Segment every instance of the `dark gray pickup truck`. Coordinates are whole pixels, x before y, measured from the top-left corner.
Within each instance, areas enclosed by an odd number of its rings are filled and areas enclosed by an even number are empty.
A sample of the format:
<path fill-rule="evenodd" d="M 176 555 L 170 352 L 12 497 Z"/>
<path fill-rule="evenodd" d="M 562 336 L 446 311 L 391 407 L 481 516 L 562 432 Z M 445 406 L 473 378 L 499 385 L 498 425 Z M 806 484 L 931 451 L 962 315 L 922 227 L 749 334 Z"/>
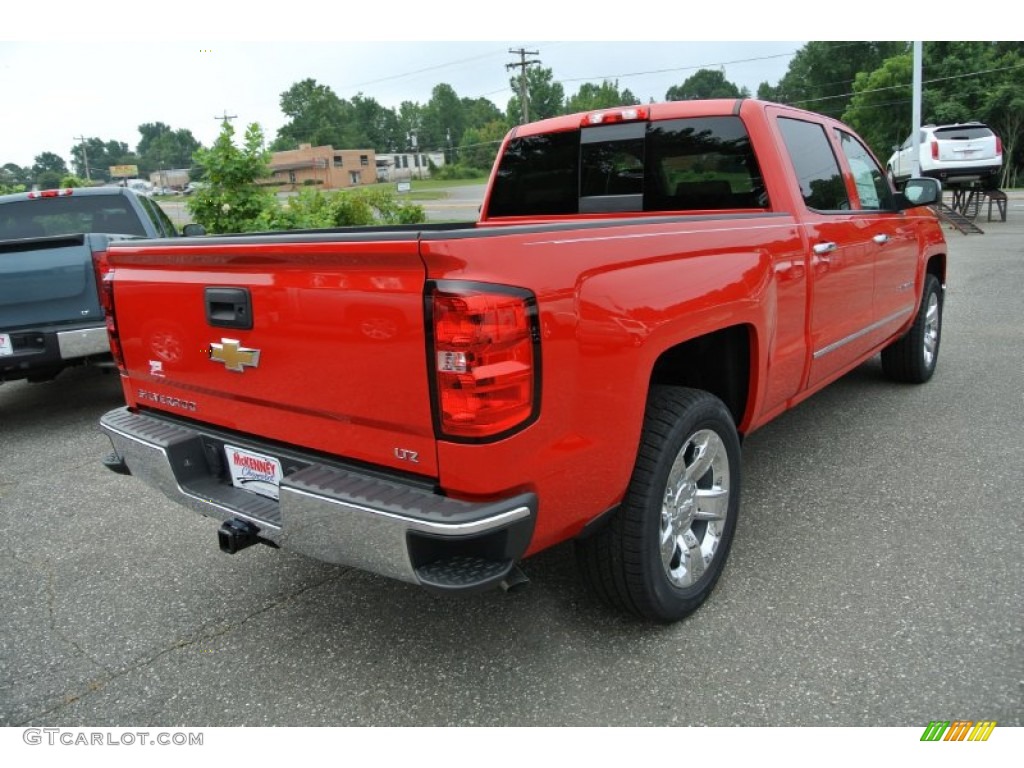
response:
<path fill-rule="evenodd" d="M 137 237 L 173 237 L 178 234 L 174 225 L 156 203 L 123 187 L 48 190 L 0 196 L 0 382 L 19 379 L 42 381 L 51 379 L 68 366 L 107 361 L 110 353 L 105 323 L 99 304 L 92 254 L 105 250 L 110 240 Z"/>

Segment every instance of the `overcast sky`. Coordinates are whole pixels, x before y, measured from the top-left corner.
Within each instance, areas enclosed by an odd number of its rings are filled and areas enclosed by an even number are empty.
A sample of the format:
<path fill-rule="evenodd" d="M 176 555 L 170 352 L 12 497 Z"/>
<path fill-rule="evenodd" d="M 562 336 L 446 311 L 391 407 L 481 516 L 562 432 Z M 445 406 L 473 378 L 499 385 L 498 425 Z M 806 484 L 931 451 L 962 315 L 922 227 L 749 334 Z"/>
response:
<path fill-rule="evenodd" d="M 405 101 L 426 103 L 435 84 L 449 83 L 460 97 L 486 97 L 504 112 L 511 94 L 507 64 L 517 59 L 508 49 L 526 47 L 572 95 L 582 83 L 616 80 L 642 101 L 662 100 L 669 87 L 682 83 L 699 68 L 722 68 L 727 79 L 755 93 L 761 81 L 778 82 L 801 43 L 789 38 L 819 39 L 807 25 L 789 24 L 784 13 L 761 19 L 763 3 L 744 14 L 745 0 L 725 6 L 684 4 L 645 0 L 637 13 L 626 13 L 627 6 L 555 5 L 554 0 L 514 0 L 500 5 L 476 0 L 437 0 L 432 3 L 396 0 L 383 4 L 305 0 L 300 4 L 224 4 L 187 0 L 159 3 L 107 0 L 100 5 L 52 0 L 8 5 L 0 38 L 0 162 L 28 166 L 45 150 L 71 160 L 70 151 L 80 136 L 122 141 L 134 149 L 139 140 L 138 124 L 161 121 L 175 129 L 186 128 L 206 147 L 214 141 L 219 128 L 218 114 L 236 115 L 236 128 L 258 121 L 269 142 L 286 120 L 279 107 L 280 94 L 298 81 L 311 77 L 345 99 L 360 92 L 391 108 Z M 847 38 L 860 39 L 878 30 L 846 27 Z M 722 37 L 723 29 L 741 40 L 737 42 L 698 42 L 701 38 Z M 862 0 L 865 10 L 880 0 Z M 377 37 L 387 42 L 362 42 Z"/>
<path fill-rule="evenodd" d="M 0 42 L 0 73 L 4 103 L 18 107 L 6 114 L 0 129 L 0 162 L 29 166 L 42 151 L 52 151 L 70 161 L 70 151 L 78 136 L 124 141 L 133 149 L 139 140 L 138 124 L 161 121 L 175 129 L 188 128 L 203 145 L 210 146 L 220 127 L 217 115 L 236 115 L 235 128 L 258 121 L 269 141 L 287 120 L 278 106 L 281 93 L 305 77 L 331 87 L 338 96 L 348 99 L 360 92 L 391 108 L 405 101 L 427 103 L 436 84 L 449 83 L 460 97 L 485 97 L 504 111 L 512 94 L 506 64 L 518 60 L 508 49 L 526 47 L 562 83 L 567 95 L 575 93 L 582 83 L 616 80 L 642 101 L 663 100 L 669 87 L 680 84 L 701 67 L 723 68 L 727 78 L 755 93 L 760 81 L 778 82 L 801 43 L 599 42 L 510 40 L 502 42 L 314 42 L 183 42 L 127 43 L 103 46 L 84 57 L 64 57 L 60 43 Z"/>

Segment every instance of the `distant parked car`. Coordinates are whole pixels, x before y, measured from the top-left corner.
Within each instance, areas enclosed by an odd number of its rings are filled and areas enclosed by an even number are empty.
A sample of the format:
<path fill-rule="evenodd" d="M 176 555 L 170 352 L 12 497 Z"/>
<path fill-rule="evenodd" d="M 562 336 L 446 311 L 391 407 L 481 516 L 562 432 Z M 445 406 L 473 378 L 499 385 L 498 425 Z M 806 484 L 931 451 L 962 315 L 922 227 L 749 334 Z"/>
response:
<path fill-rule="evenodd" d="M 958 186 L 978 182 L 988 189 L 996 189 L 1002 162 L 1002 141 L 986 124 L 974 122 L 959 124 L 922 126 L 920 137 L 920 175 L 938 179 L 946 186 Z M 887 173 L 891 182 L 901 187 L 912 175 L 913 148 L 911 135 L 896 149 L 887 162 Z"/>

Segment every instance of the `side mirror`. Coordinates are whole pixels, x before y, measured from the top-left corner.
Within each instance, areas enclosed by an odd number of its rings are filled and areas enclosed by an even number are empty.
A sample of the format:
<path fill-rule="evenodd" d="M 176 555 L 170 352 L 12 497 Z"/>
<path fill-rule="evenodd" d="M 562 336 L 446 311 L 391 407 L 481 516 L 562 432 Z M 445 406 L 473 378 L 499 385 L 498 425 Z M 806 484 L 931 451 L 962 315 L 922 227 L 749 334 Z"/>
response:
<path fill-rule="evenodd" d="M 938 180 L 930 178 L 913 178 L 907 181 L 902 192 L 896 194 L 897 208 L 901 210 L 922 206 L 932 205 L 941 201 L 942 195 L 942 189 L 941 184 Z"/>
<path fill-rule="evenodd" d="M 206 234 L 205 228 L 199 224 L 191 223 L 185 225 L 182 230 L 182 236 L 201 236 Z"/>

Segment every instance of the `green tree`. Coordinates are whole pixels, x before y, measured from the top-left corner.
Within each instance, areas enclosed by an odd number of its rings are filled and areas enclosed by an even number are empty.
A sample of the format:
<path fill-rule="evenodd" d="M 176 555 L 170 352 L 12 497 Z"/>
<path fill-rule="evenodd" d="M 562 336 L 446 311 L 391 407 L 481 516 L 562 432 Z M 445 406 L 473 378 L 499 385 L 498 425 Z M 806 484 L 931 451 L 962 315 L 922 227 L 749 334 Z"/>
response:
<path fill-rule="evenodd" d="M 457 150 L 457 159 L 460 164 L 485 171 L 489 171 L 492 167 L 501 143 L 510 128 L 504 120 L 495 120 L 481 127 L 468 129 L 463 135 L 462 141 Z"/>
<path fill-rule="evenodd" d="M 297 148 L 300 143 L 309 143 L 315 146 L 330 145 L 340 149 L 344 146 L 342 126 L 346 123 L 345 105 L 330 87 L 316 83 L 316 79 L 308 78 L 293 85 L 279 96 L 281 111 L 291 120 L 279 129 L 271 148 L 277 151 Z"/>
<path fill-rule="evenodd" d="M 32 182 L 30 169 L 23 168 L 13 163 L 8 163 L 0 167 L 0 194 L 4 194 L 23 191 L 30 186 Z"/>
<path fill-rule="evenodd" d="M 551 68 L 529 67 L 526 74 L 528 113 L 530 122 L 556 116 L 562 114 L 565 100 L 564 89 L 561 83 L 554 81 L 553 72 Z M 522 111 L 520 97 L 520 81 L 518 76 L 510 79 L 510 86 L 516 95 L 509 100 L 506 113 L 509 123 L 513 125 L 522 123 Z"/>
<path fill-rule="evenodd" d="M 462 98 L 466 129 L 473 128 L 481 128 L 495 121 L 504 121 L 504 115 L 498 107 L 488 99 L 481 97 L 476 99 Z M 456 136 L 452 139 L 457 143 L 461 143 L 461 135 L 456 142 Z"/>
<path fill-rule="evenodd" d="M 158 170 L 189 168 L 193 156 L 202 146 L 188 129 L 174 130 L 162 122 L 141 124 L 138 129 L 143 138 L 139 141 L 136 150 L 139 160 L 140 174 L 145 175 Z"/>
<path fill-rule="evenodd" d="M 394 151 L 406 151 L 412 148 L 412 137 L 414 133 L 418 133 L 424 117 L 424 108 L 419 104 L 409 101 L 404 101 L 399 105 L 398 114 L 399 134 L 396 138 L 398 143 L 393 147 Z M 421 147 L 417 135 L 417 148 Z"/>
<path fill-rule="evenodd" d="M 224 121 L 220 134 L 211 149 L 197 151 L 196 159 L 204 168 L 203 183 L 189 199 L 187 204 L 194 220 L 211 233 L 244 232 L 259 229 L 261 219 L 270 210 L 277 207 L 276 199 L 270 191 L 258 185 L 258 181 L 269 176 L 269 153 L 263 149 L 264 139 L 259 124 L 250 124 L 246 131 L 244 145 L 241 149 L 234 145 L 234 130 L 229 121 Z"/>
<path fill-rule="evenodd" d="M 700 69 L 678 86 L 672 86 L 667 92 L 665 98 L 669 101 L 678 101 L 704 99 L 749 97 L 749 93 L 746 88 L 739 88 L 732 82 L 727 80 L 723 71 L 714 69 Z"/>
<path fill-rule="evenodd" d="M 364 97 L 360 92 L 350 100 L 351 113 L 358 135 L 353 137 L 354 143 L 349 148 L 372 148 L 376 151 L 383 152 L 396 145 L 403 136 L 400 127 L 398 117 L 394 110 L 383 107 L 375 99 Z"/>
<path fill-rule="evenodd" d="M 97 137 L 90 137 L 72 147 L 71 153 L 73 170 L 77 176 L 95 181 L 110 181 L 109 167 L 115 165 L 132 164 L 137 165 L 139 160 L 138 156 L 130 151 L 128 144 L 115 140 L 104 141 Z M 86 156 L 88 160 L 88 172 L 85 166 Z"/>
<path fill-rule="evenodd" d="M 909 135 L 912 109 L 911 90 L 913 62 L 911 52 L 889 58 L 876 70 L 857 74 L 853 88 L 854 94 L 849 106 L 842 117 L 867 143 L 883 161 L 890 155 L 892 146 L 900 143 Z"/>
<path fill-rule="evenodd" d="M 34 183 L 42 189 L 54 189 L 60 187 L 60 180 L 69 173 L 67 166 L 63 158 L 53 152 L 44 152 L 35 157 L 31 173 Z"/>
<path fill-rule="evenodd" d="M 794 55 L 784 76 L 775 87 L 763 81 L 758 89 L 758 98 L 797 106 L 839 117 L 849 104 L 854 90 L 854 82 L 858 73 L 875 71 L 886 59 L 909 51 L 909 43 L 896 41 L 812 41 L 807 43 Z"/>
<path fill-rule="evenodd" d="M 613 107 L 640 104 L 638 100 L 629 89 L 619 90 L 618 81 L 609 81 L 605 80 L 599 85 L 592 83 L 583 83 L 577 92 L 566 101 L 565 113 L 571 113 L 598 110 Z"/>
<path fill-rule="evenodd" d="M 1012 52 L 1002 57 L 1004 65 L 1012 67 L 1006 71 L 1005 80 L 988 93 L 983 110 L 987 124 L 1002 138 L 1004 163 L 999 185 L 1004 188 L 1017 187 L 1024 164 L 1024 65 L 1024 57 Z"/>
<path fill-rule="evenodd" d="M 430 101 L 424 106 L 419 137 L 419 146 L 422 151 L 431 151 L 448 148 L 450 142 L 458 143 L 465 129 L 465 116 L 463 112 L 463 103 L 453 88 L 447 84 L 439 84 L 433 88 Z"/>

